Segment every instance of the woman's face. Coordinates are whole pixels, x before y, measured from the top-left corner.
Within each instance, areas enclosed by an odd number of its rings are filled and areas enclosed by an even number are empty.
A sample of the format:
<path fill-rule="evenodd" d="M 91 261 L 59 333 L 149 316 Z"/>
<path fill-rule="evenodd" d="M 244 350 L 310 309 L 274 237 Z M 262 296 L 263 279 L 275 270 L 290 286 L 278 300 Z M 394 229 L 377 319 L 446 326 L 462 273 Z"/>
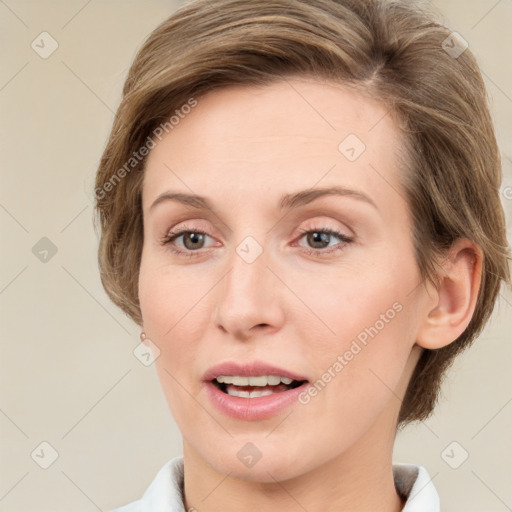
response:
<path fill-rule="evenodd" d="M 155 363 L 167 401 L 183 436 L 185 451 L 218 471 L 251 480 L 269 481 L 297 476 L 352 452 L 362 456 L 360 446 L 375 459 L 375 450 L 392 445 L 401 393 L 420 349 L 414 345 L 426 299 L 414 255 L 410 216 L 398 176 L 397 149 L 400 137 L 397 126 L 385 107 L 336 84 L 295 77 L 263 87 L 230 87 L 208 93 L 156 146 L 148 157 L 143 188 L 144 242 L 138 287 L 145 333 L 161 352 Z M 217 375 L 284 377 L 277 386 L 274 379 L 230 380 L 221 385 L 211 382 Z M 170 194 L 202 197 L 183 202 Z M 286 377 L 305 382 L 292 390 Z M 336 188 L 339 193 L 321 194 L 323 190 Z"/>

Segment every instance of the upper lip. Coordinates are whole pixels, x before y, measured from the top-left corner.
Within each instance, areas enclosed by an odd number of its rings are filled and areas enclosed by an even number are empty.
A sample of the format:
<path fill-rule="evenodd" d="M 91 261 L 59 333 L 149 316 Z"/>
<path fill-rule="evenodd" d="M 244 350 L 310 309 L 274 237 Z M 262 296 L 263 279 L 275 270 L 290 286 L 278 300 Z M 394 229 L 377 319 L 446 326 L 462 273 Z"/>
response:
<path fill-rule="evenodd" d="M 210 368 L 204 373 L 203 378 L 204 381 L 210 381 L 221 375 L 234 376 L 254 376 L 273 375 L 283 377 L 287 377 L 299 381 L 303 381 L 307 380 L 306 377 L 277 366 L 258 361 L 249 362 L 242 364 L 228 361 L 228 362 L 221 363 Z"/>

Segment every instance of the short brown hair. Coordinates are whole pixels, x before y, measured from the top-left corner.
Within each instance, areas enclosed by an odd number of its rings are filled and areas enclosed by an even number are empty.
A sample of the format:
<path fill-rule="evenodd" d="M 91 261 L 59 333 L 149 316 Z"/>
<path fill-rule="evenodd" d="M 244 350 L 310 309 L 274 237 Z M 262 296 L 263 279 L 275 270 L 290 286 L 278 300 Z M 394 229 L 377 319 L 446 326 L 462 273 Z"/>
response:
<path fill-rule="evenodd" d="M 157 127 L 168 120 L 170 114 L 204 93 L 228 85 L 263 85 L 295 74 L 333 80 L 352 87 L 385 103 L 399 122 L 406 151 L 407 172 L 402 181 L 413 219 L 416 258 L 422 277 L 436 282 L 438 258 L 457 238 L 469 238 L 483 251 L 483 275 L 476 308 L 469 326 L 455 342 L 436 350 L 424 350 L 409 384 L 399 415 L 398 426 L 427 418 L 435 407 L 443 375 L 454 359 L 479 334 L 493 310 L 502 280 L 510 285 L 509 254 L 503 209 L 500 201 L 501 163 L 483 81 L 474 57 L 448 29 L 435 21 L 435 16 L 410 2 L 369 0 L 198 0 L 185 4 L 151 33 L 136 55 L 124 85 L 123 96 L 97 172 L 96 187 L 96 207 L 100 223 L 99 264 L 103 286 L 112 300 L 140 326 L 142 321 L 138 297 L 138 277 L 143 239 L 141 196 L 145 158 L 134 159 L 134 150 L 143 147 Z M 462 50 L 459 56 L 448 50 L 456 45 Z"/>

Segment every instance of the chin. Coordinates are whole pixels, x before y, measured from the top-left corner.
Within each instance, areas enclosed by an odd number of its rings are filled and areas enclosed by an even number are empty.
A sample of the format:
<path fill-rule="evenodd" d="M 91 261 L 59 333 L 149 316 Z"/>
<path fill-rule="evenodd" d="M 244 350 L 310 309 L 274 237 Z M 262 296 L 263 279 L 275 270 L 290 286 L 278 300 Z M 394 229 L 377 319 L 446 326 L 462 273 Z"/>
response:
<path fill-rule="evenodd" d="M 313 469 L 314 461 L 308 461 L 304 459 L 304 454 L 301 446 L 305 445 L 295 439 L 289 451 L 282 443 L 269 443 L 265 438 L 267 432 L 260 437 L 252 436 L 253 441 L 246 441 L 238 438 L 230 439 L 228 448 L 217 445 L 215 453 L 202 452 L 201 457 L 214 471 L 224 475 L 228 474 L 232 478 L 248 481 L 267 483 L 274 483 L 278 481 L 283 481 L 297 477 Z"/>

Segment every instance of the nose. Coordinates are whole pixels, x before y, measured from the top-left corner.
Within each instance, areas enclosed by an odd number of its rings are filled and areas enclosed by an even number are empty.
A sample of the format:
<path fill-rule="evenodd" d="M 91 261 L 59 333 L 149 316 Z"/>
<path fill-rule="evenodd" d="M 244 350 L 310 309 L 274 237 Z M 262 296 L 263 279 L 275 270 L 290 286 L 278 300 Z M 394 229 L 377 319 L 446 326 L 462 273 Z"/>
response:
<path fill-rule="evenodd" d="M 280 294 L 282 285 L 275 273 L 268 268 L 267 252 L 265 250 L 254 261 L 250 262 L 234 251 L 229 270 L 218 287 L 218 300 L 214 315 L 214 322 L 219 329 L 239 340 L 244 341 L 265 332 L 269 334 L 280 329 L 284 321 L 284 312 Z"/>

